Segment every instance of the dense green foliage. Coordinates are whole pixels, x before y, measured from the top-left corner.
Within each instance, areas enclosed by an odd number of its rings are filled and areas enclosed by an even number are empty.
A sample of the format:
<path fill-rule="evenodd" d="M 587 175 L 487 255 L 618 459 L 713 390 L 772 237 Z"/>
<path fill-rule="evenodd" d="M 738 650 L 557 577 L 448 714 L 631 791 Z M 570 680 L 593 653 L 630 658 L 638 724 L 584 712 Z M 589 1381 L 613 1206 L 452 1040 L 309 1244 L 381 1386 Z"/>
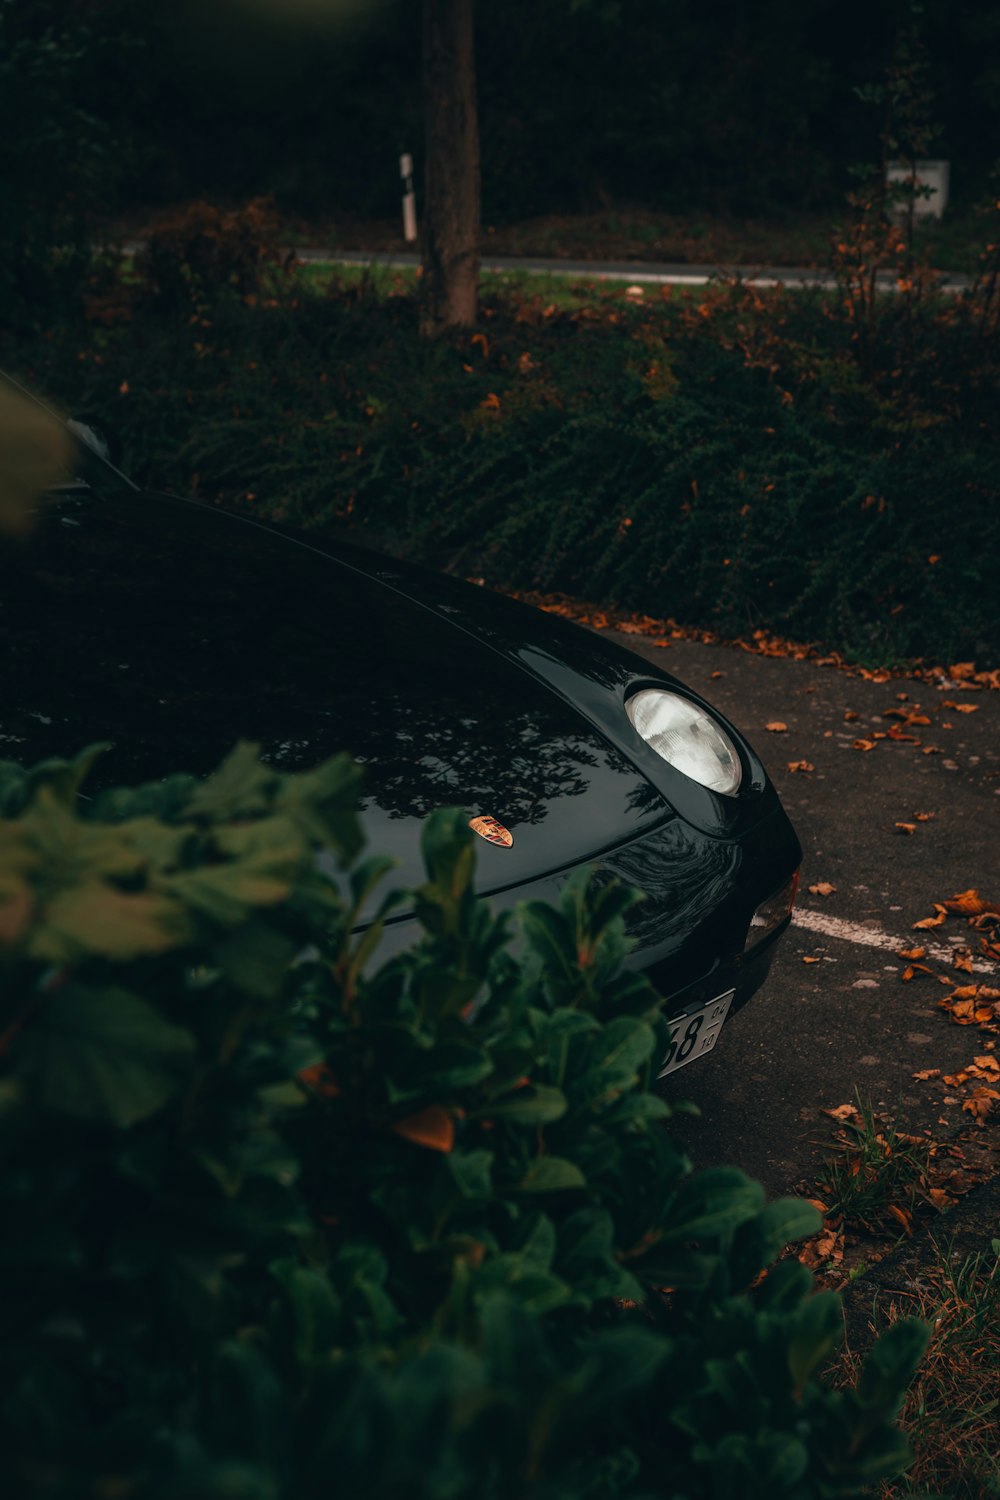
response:
<path fill-rule="evenodd" d="M 693 1174 L 662 1125 L 670 1109 L 648 1089 L 667 1034 L 656 993 L 622 966 L 627 891 L 574 879 L 558 909 L 531 903 L 522 910 L 523 955 L 512 955 L 507 924 L 472 897 L 473 839 L 460 813 L 436 812 L 425 825 L 426 882 L 415 897 L 423 934 L 410 950 L 380 965 L 376 948 L 391 896 L 368 932 L 353 932 L 361 905 L 386 872 L 377 856 L 358 863 L 357 770 L 345 756 L 298 777 L 274 773 L 242 745 L 207 783 L 180 775 L 144 789 L 77 796 L 95 750 L 70 763 L 0 767 L 0 1131 L 4 1274 L 0 1288 L 0 1450 L 5 1492 L 38 1500 L 122 1496 L 135 1500 L 306 1500 L 327 1496 L 537 1500 L 658 1496 L 838 1497 L 901 1467 L 907 1449 L 892 1421 L 926 1335 L 921 1324 L 901 1322 L 875 1348 L 855 1389 L 830 1390 L 819 1373 L 841 1337 L 840 1305 L 793 1259 L 768 1267 L 786 1242 L 816 1227 L 815 1210 L 791 1199 L 765 1205 L 761 1189 L 734 1169 Z"/>
<path fill-rule="evenodd" d="M 262 246 L 224 217 L 202 209 L 155 239 L 129 287 L 114 279 L 92 299 L 90 323 L 58 325 L 42 340 L 12 344 L 7 363 L 74 414 L 99 416 L 125 439 L 125 469 L 139 479 L 308 529 L 357 522 L 377 541 L 509 587 L 559 591 L 737 635 L 759 627 L 833 646 L 863 660 L 995 658 L 1000 642 L 995 578 L 1000 462 L 993 427 L 999 383 L 996 269 L 971 298 L 936 297 L 917 276 L 899 296 L 869 296 L 855 264 L 870 255 L 866 243 L 841 245 L 839 294 L 761 293 L 719 284 L 700 295 L 563 294 L 559 307 L 523 288 L 484 300 L 482 331 L 454 345 L 429 346 L 417 338 L 414 297 L 399 283 L 384 296 L 355 281 L 312 290 L 304 277 L 269 273 Z"/>

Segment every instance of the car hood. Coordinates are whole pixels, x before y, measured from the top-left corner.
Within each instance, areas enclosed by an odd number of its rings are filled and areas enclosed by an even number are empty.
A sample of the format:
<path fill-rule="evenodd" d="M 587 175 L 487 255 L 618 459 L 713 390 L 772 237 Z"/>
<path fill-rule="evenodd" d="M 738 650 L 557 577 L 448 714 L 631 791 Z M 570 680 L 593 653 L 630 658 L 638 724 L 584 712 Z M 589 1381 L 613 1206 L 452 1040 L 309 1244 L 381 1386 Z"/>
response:
<path fill-rule="evenodd" d="M 666 800 L 612 740 L 533 671 L 489 623 L 490 596 L 484 595 L 477 628 L 478 591 L 459 585 L 426 603 L 419 598 L 419 573 L 402 579 L 387 560 L 358 552 L 334 556 L 207 507 L 144 494 L 109 499 L 74 491 L 54 499 L 39 530 L 15 565 L 8 557 L 0 598 L 0 756 L 30 762 L 102 739 L 114 742 L 85 790 L 156 779 L 177 770 L 208 773 L 240 737 L 260 742 L 268 762 L 287 772 L 308 768 L 340 750 L 349 749 L 365 766 L 363 814 L 373 849 L 397 857 L 400 884 L 421 882 L 420 823 L 435 807 L 453 805 L 497 819 L 514 837 L 510 848 L 481 843 L 478 864 L 479 890 L 497 891 L 586 859 L 674 816 Z M 530 649 L 531 615 L 523 610 L 522 646 Z"/>

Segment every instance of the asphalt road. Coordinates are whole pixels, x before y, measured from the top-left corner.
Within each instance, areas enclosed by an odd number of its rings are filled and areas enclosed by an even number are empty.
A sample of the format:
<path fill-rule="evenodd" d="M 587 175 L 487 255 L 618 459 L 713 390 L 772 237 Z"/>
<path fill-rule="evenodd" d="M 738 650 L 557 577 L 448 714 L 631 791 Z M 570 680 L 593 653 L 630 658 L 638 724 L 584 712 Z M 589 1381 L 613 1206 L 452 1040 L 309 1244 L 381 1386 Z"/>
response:
<path fill-rule="evenodd" d="M 697 1166 L 726 1162 L 739 1165 L 777 1194 L 800 1190 L 812 1180 L 836 1126 L 821 1110 L 854 1101 L 856 1091 L 893 1115 L 904 1130 L 932 1129 L 938 1138 L 973 1122 L 957 1101 L 962 1093 L 935 1081 L 914 1081 L 913 1073 L 937 1067 L 949 1075 L 986 1050 L 1000 1052 L 1000 1038 L 950 1021 L 936 1001 L 950 992 L 928 974 L 903 983 L 897 947 L 934 944 L 942 956 L 930 966 L 962 985 L 976 980 L 1000 987 L 1000 968 L 972 952 L 981 969 L 970 976 L 942 960 L 977 935 L 958 917 L 932 932 L 913 932 L 912 923 L 933 913 L 933 904 L 974 886 L 987 898 L 1000 900 L 1000 694 L 897 678 L 880 684 L 809 662 L 759 656 L 737 648 L 674 640 L 664 650 L 637 636 L 608 633 L 709 697 L 748 737 L 770 771 L 799 834 L 804 853 L 798 911 L 779 949 L 768 984 L 725 1029 L 712 1055 L 675 1075 L 672 1093 L 696 1102 L 703 1115 L 682 1129 Z M 901 724 L 885 712 L 902 707 L 932 719 L 930 726 L 902 726 L 920 745 L 879 738 L 870 752 L 852 749 L 853 743 Z M 827 897 L 810 893 L 808 887 L 826 882 L 836 887 Z M 790 772 L 789 761 L 812 762 L 813 772 Z M 970 714 L 943 707 L 946 702 L 973 705 Z M 897 830 L 896 822 L 916 824 L 912 835 Z M 991 1138 L 1000 1137 L 1000 1123 L 985 1127 Z M 765 729 L 775 721 L 788 725 L 784 733 Z"/>
<path fill-rule="evenodd" d="M 811 268 L 708 264 L 668 263 L 645 261 L 611 261 L 523 256 L 519 257 L 492 256 L 484 251 L 481 270 L 490 272 L 559 275 L 586 280 L 658 285 L 701 286 L 719 278 L 737 277 L 749 286 L 763 288 L 782 286 L 798 289 L 811 287 L 836 288 L 836 279 L 828 273 Z M 320 247 L 292 247 L 288 252 L 304 263 L 395 267 L 413 269 L 420 265 L 420 255 L 406 251 L 342 251 Z M 966 290 L 971 283 L 969 277 L 951 273 L 941 278 L 940 289 L 955 293 Z M 895 292 L 899 281 L 894 271 L 879 272 L 876 283 L 881 291 Z M 121 246 L 123 253 L 134 253 L 143 242 L 134 241 Z"/>

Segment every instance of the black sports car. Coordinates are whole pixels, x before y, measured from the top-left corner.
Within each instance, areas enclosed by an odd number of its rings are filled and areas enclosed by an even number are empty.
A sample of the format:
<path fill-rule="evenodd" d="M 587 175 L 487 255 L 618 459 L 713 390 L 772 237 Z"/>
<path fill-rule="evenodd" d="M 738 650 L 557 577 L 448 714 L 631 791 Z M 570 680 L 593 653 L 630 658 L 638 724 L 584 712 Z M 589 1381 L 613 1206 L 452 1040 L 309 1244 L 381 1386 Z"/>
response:
<path fill-rule="evenodd" d="M 0 591 L 0 757 L 29 762 L 105 739 L 115 746 L 99 763 L 100 784 L 136 783 L 180 770 L 208 773 L 241 737 L 262 743 L 266 760 L 285 770 L 303 769 L 346 747 L 366 766 L 364 816 L 372 846 L 399 859 L 399 884 L 420 883 L 419 824 L 438 805 L 462 805 L 479 835 L 478 889 L 499 904 L 555 895 L 574 867 L 590 862 L 647 893 L 630 917 L 635 965 L 648 971 L 679 1020 L 665 1073 L 710 1050 L 726 1017 L 746 1002 L 766 977 L 777 939 L 789 920 L 801 854 L 797 838 L 757 757 L 737 731 L 685 685 L 607 640 L 489 591 L 351 546 L 302 538 L 194 502 L 141 491 L 92 449 L 93 435 L 78 428 L 86 443 L 80 476 L 54 491 L 29 542 L 4 550 Z M 404 911 L 392 925 L 401 943 L 412 919 Z"/>

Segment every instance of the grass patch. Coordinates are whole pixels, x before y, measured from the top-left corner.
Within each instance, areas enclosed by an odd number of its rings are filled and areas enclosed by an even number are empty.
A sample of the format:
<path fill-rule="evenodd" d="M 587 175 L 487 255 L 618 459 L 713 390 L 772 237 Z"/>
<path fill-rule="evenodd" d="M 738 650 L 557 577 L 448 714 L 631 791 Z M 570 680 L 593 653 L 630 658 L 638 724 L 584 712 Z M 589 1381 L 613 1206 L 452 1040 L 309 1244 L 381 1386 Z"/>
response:
<path fill-rule="evenodd" d="M 584 274 L 572 275 L 542 271 L 510 270 L 494 271 L 486 269 L 481 274 L 481 294 L 488 303 L 508 301 L 522 303 L 540 299 L 543 305 L 559 311 L 574 311 L 585 305 L 601 306 L 634 298 L 627 283 L 620 279 L 610 280 Z M 349 291 L 380 301 L 392 296 L 416 296 L 420 276 L 416 267 L 389 265 L 376 261 L 354 264 L 339 262 L 334 264 L 303 261 L 295 266 L 294 275 L 305 290 L 327 296 Z M 671 288 L 678 300 L 698 294 L 699 288 Z M 642 296 L 656 298 L 659 290 L 655 286 L 642 288 Z"/>
<path fill-rule="evenodd" d="M 844 1123 L 843 1132 L 846 1138 L 829 1158 L 818 1180 L 818 1192 L 828 1203 L 828 1211 L 872 1233 L 893 1225 L 908 1232 L 915 1208 L 926 1195 L 930 1150 L 930 1142 L 898 1131 L 894 1121 L 881 1121 L 869 1101 L 865 1104 L 858 1095 L 856 1114 Z"/>
<path fill-rule="evenodd" d="M 600 259 L 754 267 L 763 265 L 821 267 L 827 266 L 833 230 L 829 213 L 792 214 L 759 218 L 719 214 L 669 214 L 631 205 L 588 214 L 553 214 L 505 224 L 484 226 L 484 254 L 571 259 Z M 299 218 L 283 222 L 283 239 L 286 244 L 330 247 L 345 251 L 358 250 L 399 251 L 410 248 L 402 238 L 399 219 Z M 918 249 L 933 265 L 950 272 L 975 272 L 983 236 L 976 214 L 961 207 L 951 207 L 942 220 L 921 221 L 918 227 Z"/>
<path fill-rule="evenodd" d="M 932 1259 L 907 1291 L 894 1292 L 889 1303 L 873 1308 L 872 1325 L 879 1333 L 903 1317 L 919 1316 L 931 1326 L 931 1340 L 902 1406 L 901 1423 L 915 1449 L 916 1462 L 904 1478 L 879 1487 L 880 1500 L 917 1500 L 923 1497 L 945 1497 L 949 1500 L 980 1500 L 1000 1496 L 1000 1375 L 1000 1240 L 994 1240 L 991 1251 L 963 1259 L 954 1257 L 945 1242 L 934 1243 Z M 841 1361 L 844 1383 L 854 1383 L 861 1361 L 848 1350 Z"/>

